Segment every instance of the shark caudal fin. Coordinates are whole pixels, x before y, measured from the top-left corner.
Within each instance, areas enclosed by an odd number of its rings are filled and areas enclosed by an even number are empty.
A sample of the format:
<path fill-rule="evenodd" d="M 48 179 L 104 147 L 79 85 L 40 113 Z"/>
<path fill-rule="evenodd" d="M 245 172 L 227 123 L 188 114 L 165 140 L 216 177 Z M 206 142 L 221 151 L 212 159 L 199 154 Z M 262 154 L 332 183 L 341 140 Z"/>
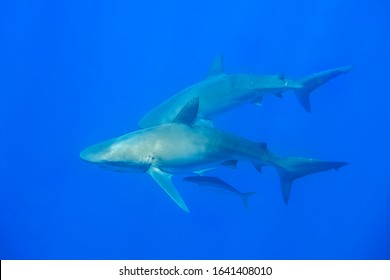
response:
<path fill-rule="evenodd" d="M 288 158 L 278 158 L 277 160 L 276 167 L 279 173 L 281 189 L 284 201 L 287 205 L 289 200 L 292 184 L 294 180 L 304 176 L 319 172 L 325 171 L 333 169 L 337 170 L 342 167 L 348 164 L 347 162 L 330 162 L 322 161 L 308 158 L 286 157 Z"/>
<path fill-rule="evenodd" d="M 353 66 L 345 66 L 347 67 L 342 67 L 315 73 L 299 81 L 302 87 L 298 89 L 295 89 L 295 93 L 298 100 L 305 110 L 311 112 L 310 97 L 311 92 L 323 84 L 332 79 L 340 75 L 348 72 L 353 69 Z"/>

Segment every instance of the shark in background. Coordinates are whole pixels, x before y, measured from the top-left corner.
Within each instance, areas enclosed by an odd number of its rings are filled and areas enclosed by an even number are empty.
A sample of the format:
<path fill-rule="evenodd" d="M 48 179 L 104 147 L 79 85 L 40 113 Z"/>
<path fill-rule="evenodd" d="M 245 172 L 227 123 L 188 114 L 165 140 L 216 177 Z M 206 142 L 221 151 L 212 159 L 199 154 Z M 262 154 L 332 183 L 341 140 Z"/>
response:
<path fill-rule="evenodd" d="M 204 119 L 209 120 L 223 112 L 246 103 L 261 104 L 265 95 L 273 95 L 281 97 L 283 92 L 289 90 L 293 90 L 299 102 L 307 112 L 311 112 L 310 99 L 311 92 L 323 84 L 332 79 L 351 70 L 354 66 L 341 67 L 312 74 L 300 80 L 287 79 L 282 75 L 261 75 L 239 74 L 225 74 L 223 68 L 223 60 L 222 56 L 218 56 L 213 63 L 209 70 L 207 78 L 183 90 L 165 101 L 146 114 L 139 122 L 139 127 L 145 128 L 171 122 L 176 116 L 187 102 L 194 98 L 199 97 L 199 105 L 198 120 Z"/>
<path fill-rule="evenodd" d="M 252 163 L 260 173 L 263 166 L 271 166 L 277 169 L 280 179 L 280 184 L 283 200 L 287 205 L 290 195 L 291 187 L 294 180 L 310 174 L 333 169 L 337 170 L 347 164 L 346 162 L 329 162 L 309 158 L 291 157 L 281 157 L 276 155 L 269 150 L 266 144 L 253 142 L 230 133 L 216 129 L 209 125 L 195 122 L 199 111 L 199 97 L 195 97 L 189 101 L 176 115 L 171 122 L 140 130 L 90 146 L 81 152 L 80 156 L 83 160 L 113 171 L 146 173 L 151 176 L 162 189 L 170 196 L 173 201 L 185 211 L 189 212 L 187 205 L 171 181 L 172 175 L 191 173 L 224 165 L 231 167 L 236 165 L 238 161 L 246 161 Z"/>

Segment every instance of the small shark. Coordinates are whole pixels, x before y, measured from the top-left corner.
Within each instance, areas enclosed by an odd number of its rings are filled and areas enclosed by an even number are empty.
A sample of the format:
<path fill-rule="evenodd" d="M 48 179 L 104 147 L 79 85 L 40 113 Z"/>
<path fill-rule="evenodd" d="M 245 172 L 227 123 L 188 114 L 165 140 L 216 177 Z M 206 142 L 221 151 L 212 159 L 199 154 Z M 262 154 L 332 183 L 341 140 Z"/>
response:
<path fill-rule="evenodd" d="M 246 208 L 248 209 L 248 198 L 253 195 L 257 193 L 255 192 L 242 192 L 236 189 L 224 181 L 217 177 L 207 176 L 189 176 L 184 178 L 183 179 L 183 180 L 200 185 L 201 186 L 208 187 L 212 187 L 217 189 L 221 189 L 231 193 L 239 196 L 242 200 Z"/>
<path fill-rule="evenodd" d="M 297 98 L 306 111 L 311 112 L 310 99 L 310 93 L 318 87 L 330 80 L 342 74 L 349 72 L 354 66 L 342 67 L 315 73 L 300 80 L 285 79 L 284 75 L 271 75 L 225 74 L 223 68 L 223 58 L 219 55 L 210 68 L 206 79 L 191 86 L 185 89 L 168 99 L 146 114 L 139 122 L 139 127 L 145 128 L 171 122 L 187 102 L 196 97 L 199 97 L 199 110 L 197 118 L 202 119 L 209 120 L 223 112 L 246 103 L 261 104 L 264 96 L 268 94 L 273 94 L 282 98 L 282 92 L 289 90 L 294 90 Z"/>
<path fill-rule="evenodd" d="M 344 162 L 327 162 L 309 158 L 289 157 L 285 158 L 277 156 L 269 151 L 266 144 L 253 142 L 237 136 L 214 128 L 208 125 L 195 123 L 199 107 L 199 98 L 197 97 L 188 102 L 170 123 L 143 129 L 115 138 L 96 144 L 87 148 L 80 153 L 80 157 L 84 160 L 110 170 L 125 172 L 137 172 L 149 174 L 171 198 L 175 203 L 185 211 L 189 212 L 187 205 L 171 181 L 172 175 L 189 173 L 216 167 L 220 165 L 234 166 L 238 161 L 247 161 L 252 163 L 259 172 L 263 166 L 273 166 L 278 170 L 284 202 L 287 204 L 290 195 L 291 185 L 295 179 L 314 173 L 333 169 L 337 170 L 348 163 Z"/>

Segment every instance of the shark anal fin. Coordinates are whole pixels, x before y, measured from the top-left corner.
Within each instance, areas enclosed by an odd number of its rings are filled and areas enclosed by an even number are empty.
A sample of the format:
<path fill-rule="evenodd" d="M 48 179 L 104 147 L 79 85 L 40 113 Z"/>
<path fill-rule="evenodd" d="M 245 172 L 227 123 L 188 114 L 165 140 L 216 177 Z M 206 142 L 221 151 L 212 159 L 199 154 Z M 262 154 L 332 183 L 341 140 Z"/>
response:
<path fill-rule="evenodd" d="M 189 214 L 189 210 L 186 204 L 179 193 L 176 189 L 171 180 L 172 175 L 163 171 L 156 167 L 150 167 L 148 171 L 147 172 L 159 185 L 170 197 L 173 201 L 185 211 Z"/>
<path fill-rule="evenodd" d="M 252 100 L 251 101 L 252 104 L 259 106 L 261 106 L 263 101 L 263 95 L 260 95 L 256 97 Z"/>
<path fill-rule="evenodd" d="M 283 94 L 282 93 L 284 92 L 276 92 L 274 95 L 279 98 L 283 98 Z"/>
<path fill-rule="evenodd" d="M 193 124 L 197 117 L 199 106 L 199 97 L 194 97 L 183 106 L 183 107 L 173 120 L 172 123 L 181 123 L 191 125 Z"/>
<path fill-rule="evenodd" d="M 238 161 L 236 160 L 228 160 L 222 163 L 222 164 L 227 167 L 234 169 L 238 166 L 237 165 Z"/>
<path fill-rule="evenodd" d="M 267 143 L 263 142 L 258 142 L 258 144 L 261 149 L 268 150 L 268 146 Z"/>

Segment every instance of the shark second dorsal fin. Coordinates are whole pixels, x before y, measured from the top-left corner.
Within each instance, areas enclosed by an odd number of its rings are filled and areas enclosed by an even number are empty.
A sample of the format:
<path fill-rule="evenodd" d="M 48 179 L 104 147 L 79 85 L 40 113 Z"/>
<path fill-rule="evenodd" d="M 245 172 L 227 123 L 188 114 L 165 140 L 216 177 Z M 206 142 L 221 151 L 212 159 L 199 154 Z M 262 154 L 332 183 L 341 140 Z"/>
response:
<path fill-rule="evenodd" d="M 187 206 L 179 193 L 176 189 L 171 180 L 172 175 L 163 171 L 156 167 L 151 167 L 147 172 L 159 185 L 170 197 L 174 202 L 186 212 L 189 213 L 189 210 Z"/>
<path fill-rule="evenodd" d="M 207 78 L 218 76 L 224 74 L 223 60 L 223 56 L 222 55 L 218 55 L 220 56 L 217 56 L 210 67 L 206 77 Z"/>
<path fill-rule="evenodd" d="M 173 120 L 172 123 L 181 123 L 191 125 L 193 124 L 197 117 L 199 106 L 199 97 L 195 97 L 186 103 L 180 111 Z"/>

